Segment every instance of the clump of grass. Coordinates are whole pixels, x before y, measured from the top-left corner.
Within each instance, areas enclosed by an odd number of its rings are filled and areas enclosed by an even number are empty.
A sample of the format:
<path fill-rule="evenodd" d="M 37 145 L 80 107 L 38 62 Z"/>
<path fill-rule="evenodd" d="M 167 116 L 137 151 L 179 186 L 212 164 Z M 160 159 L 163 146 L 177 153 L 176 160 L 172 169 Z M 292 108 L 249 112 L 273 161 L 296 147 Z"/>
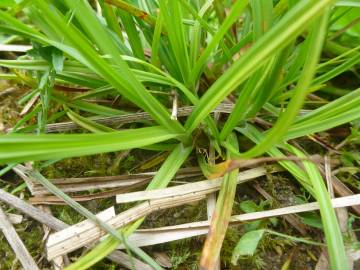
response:
<path fill-rule="evenodd" d="M 201 268 L 211 269 L 218 260 L 234 202 L 236 171 L 229 172 L 222 164 L 231 164 L 232 160 L 251 159 L 265 154 L 278 159 L 289 154 L 298 157 L 298 162 L 277 159 L 279 164 L 289 171 L 320 205 L 320 211 L 331 264 L 334 269 L 345 269 L 347 264 L 345 247 L 336 217 L 330 202 L 330 197 L 318 167 L 307 159 L 309 154 L 292 142 L 296 139 L 327 131 L 339 125 L 350 125 L 360 117 L 360 89 L 333 87 L 334 78 L 346 72 L 355 75 L 357 82 L 360 57 L 358 42 L 360 33 L 357 28 L 347 26 L 357 19 L 349 15 L 356 9 L 350 1 L 312 0 L 295 1 L 249 0 L 227 1 L 143 0 L 139 1 L 107 0 L 103 1 L 39 0 L 18 2 L 9 0 L 9 5 L 0 5 L 0 29 L 9 44 L 15 39 L 33 46 L 32 50 L 14 60 L 0 60 L 0 66 L 8 68 L 10 74 L 0 74 L 4 78 L 23 84 L 28 90 L 20 101 L 22 105 L 37 97 L 35 104 L 15 126 L 11 134 L 0 136 L 0 164 L 9 166 L 30 161 L 35 162 L 35 168 L 53 174 L 46 166 L 64 159 L 134 149 L 145 149 L 157 152 L 165 151 L 169 154 L 146 189 L 157 189 L 166 187 L 183 164 L 198 160 L 206 176 L 210 172 L 224 177 L 214 216 L 201 258 Z M 143 219 L 118 231 L 101 224 L 111 235 L 67 269 L 85 269 L 100 261 L 141 225 Z M 147 112 L 151 119 L 140 117 L 131 123 L 121 126 L 121 130 L 95 122 L 95 118 L 130 114 L 139 110 Z M 46 134 L 47 124 L 62 121 L 68 117 L 85 131 L 69 134 Z M 234 104 L 229 115 L 211 114 L 221 102 Z M 130 250 L 157 268 L 156 264 L 138 248 L 129 246 Z M 50 185 L 41 175 L 36 174 L 51 191 L 65 199 L 64 194 Z M 179 106 L 194 106 L 185 116 L 177 116 Z M 67 202 L 92 219 L 92 214 L 66 198 Z M 216 158 L 210 161 L 204 149 L 214 149 Z M 245 138 L 252 143 L 238 145 Z"/>

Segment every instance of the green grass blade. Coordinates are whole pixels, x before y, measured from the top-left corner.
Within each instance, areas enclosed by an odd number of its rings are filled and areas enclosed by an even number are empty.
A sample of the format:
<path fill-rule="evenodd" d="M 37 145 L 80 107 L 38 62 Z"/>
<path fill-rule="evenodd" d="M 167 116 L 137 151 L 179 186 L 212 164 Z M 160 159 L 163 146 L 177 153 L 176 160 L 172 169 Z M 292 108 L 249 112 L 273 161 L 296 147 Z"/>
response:
<path fill-rule="evenodd" d="M 136 25 L 132 16 L 126 12 L 122 11 L 119 11 L 120 17 L 125 30 L 128 38 L 129 43 L 132 49 L 134 56 L 135 56 L 140 59 L 145 60 L 144 50 L 139 35 L 138 31 L 137 33 Z"/>
<path fill-rule="evenodd" d="M 230 12 L 218 30 L 215 34 L 211 41 L 203 52 L 200 56 L 192 70 L 190 79 L 193 84 L 196 84 L 197 81 L 202 68 L 205 66 L 207 60 L 211 53 L 221 41 L 224 36 L 248 4 L 248 0 L 238 0 L 233 6 Z"/>
<path fill-rule="evenodd" d="M 169 41 L 177 63 L 180 69 L 182 77 L 183 82 L 187 85 L 189 81 L 190 63 L 188 49 L 188 42 L 186 33 L 185 28 L 183 24 L 183 11 L 178 1 L 168 0 L 159 0 L 160 11 L 163 15 L 164 21 L 164 25 L 166 25 Z"/>
<path fill-rule="evenodd" d="M 80 100 L 71 100 L 65 96 L 61 94 L 57 93 L 53 93 L 52 98 L 54 100 L 60 103 L 60 104 L 64 104 L 68 106 L 69 107 L 92 113 L 96 115 L 107 116 L 123 115 L 125 112 L 120 110 L 101 105 L 84 101 Z"/>
<path fill-rule="evenodd" d="M 119 38 L 123 43 L 124 41 L 124 39 L 120 25 L 119 25 L 117 16 L 116 12 L 116 8 L 112 6 L 101 1 L 99 1 L 99 5 L 100 4 L 102 8 L 102 12 L 107 24 L 107 25 L 111 31 L 113 31 Z"/>
<path fill-rule="evenodd" d="M 274 126 L 267 134 L 262 142 L 241 155 L 242 157 L 247 158 L 259 155 L 265 152 L 276 143 L 280 141 L 294 120 L 301 108 L 307 95 L 306 89 L 310 86 L 313 77 L 315 73 L 317 63 L 321 53 L 323 43 L 326 33 L 328 15 L 326 13 L 314 27 L 313 31 L 310 33 L 309 40 L 311 50 L 307 56 L 302 75 L 297 85 L 296 90 L 286 110 L 280 117 Z"/>
<path fill-rule="evenodd" d="M 120 76 L 118 79 L 122 81 L 124 88 L 128 88 L 132 93 L 129 98 L 133 97 L 137 100 L 140 100 L 145 106 L 145 111 L 149 111 L 158 120 L 162 119 L 161 122 L 165 127 L 179 131 L 183 130 L 179 122 L 170 120 L 168 112 L 161 103 L 156 100 L 152 95 L 148 93 L 141 83 L 137 81 L 135 77 L 131 72 L 129 68 L 118 53 L 113 42 L 106 34 L 100 23 L 96 18 L 90 6 L 87 2 L 83 1 L 76 3 L 72 1 L 65 1 L 69 8 L 75 11 L 75 16 L 79 21 L 83 27 L 87 29 L 103 52 L 112 56 L 111 62 L 119 66 L 121 70 Z"/>
<path fill-rule="evenodd" d="M 64 33 L 65 41 L 74 47 L 70 47 L 61 43 L 37 35 L 36 37 L 46 41 L 48 43 L 68 53 L 104 78 L 110 83 L 121 93 L 140 107 L 144 108 L 145 111 L 151 111 L 151 115 L 158 121 L 170 129 L 176 129 L 176 132 L 183 132 L 183 129 L 179 123 L 171 119 L 167 110 L 150 94 L 146 90 L 134 76 L 118 54 L 114 42 L 109 36 L 93 13 L 93 11 L 81 0 L 78 5 L 74 6 L 72 1 L 67 4 L 76 11 L 75 16 L 80 11 L 84 14 L 88 15 L 86 21 L 83 21 L 84 15 L 78 16 L 89 32 L 93 34 L 93 39 L 96 40 L 105 53 L 112 55 L 111 61 L 120 67 L 122 72 L 111 68 L 108 62 L 104 60 L 84 38 L 80 32 L 72 25 L 68 25 L 63 17 L 56 13 L 48 12 L 47 6 L 44 2 L 36 0 L 37 12 L 40 10 L 47 15 L 42 16 L 46 23 L 56 30 Z M 67 32 L 62 30 L 67 28 Z M 129 79 L 134 78 L 134 80 Z"/>
<path fill-rule="evenodd" d="M 314 85 L 318 84 L 322 84 L 326 82 L 344 72 L 350 69 L 355 65 L 359 63 L 360 63 L 360 53 L 358 53 L 356 54 L 350 58 L 345 62 L 332 69 L 328 72 L 327 72 L 316 78 L 313 82 Z"/>
<path fill-rule="evenodd" d="M 308 175 L 309 180 L 313 188 L 313 192 L 315 193 L 315 197 L 319 205 L 326 241 L 328 249 L 331 267 L 333 269 L 349 269 L 348 261 L 342 236 L 339 224 L 334 210 L 331 203 L 331 199 L 328 190 L 327 190 L 323 179 L 318 169 L 314 163 L 306 161 L 304 161 L 303 164 Z M 306 155 L 294 147 L 291 147 L 291 149 L 297 156 L 302 157 L 306 157 Z"/>
<path fill-rule="evenodd" d="M 65 108 L 67 116 L 75 123 L 77 124 L 83 128 L 90 131 L 94 133 L 110 132 L 114 132 L 115 130 L 106 126 L 102 125 L 80 115 L 67 108 Z"/>
<path fill-rule="evenodd" d="M 163 24 L 163 17 L 161 12 L 160 11 L 157 17 L 155 28 L 152 40 L 151 51 L 151 64 L 158 67 L 160 66 L 159 59 L 159 49 L 161 41 L 161 32 Z"/>
<path fill-rule="evenodd" d="M 253 19 L 253 36 L 254 40 L 257 40 L 263 36 L 266 31 L 270 28 L 271 28 L 273 17 L 272 10 L 273 12 L 273 1 L 265 0 L 251 0 L 251 7 Z"/>
<path fill-rule="evenodd" d="M 0 136 L 0 164 L 15 162 L 19 162 L 54 159 L 79 156 L 130 149 L 150 145 L 178 137 L 179 134 L 169 133 L 168 130 L 162 127 L 150 127 L 148 128 L 143 128 L 127 130 L 116 132 L 96 134 L 78 134 L 64 135 L 60 134 L 42 135 L 13 134 Z"/>
<path fill-rule="evenodd" d="M 208 90 L 201 99 L 200 103 L 190 116 L 187 121 L 185 126 L 188 131 L 193 131 L 216 106 L 230 93 L 255 71 L 257 67 L 263 63 L 281 49 L 288 45 L 293 39 L 303 31 L 317 18 L 323 14 L 326 10 L 325 8 L 330 6 L 333 2 L 332 0 L 317 1 L 305 0 L 300 2 L 294 7 L 257 42 L 216 81 Z"/>
<path fill-rule="evenodd" d="M 177 171 L 180 167 L 185 161 L 186 159 L 190 154 L 192 150 L 191 146 L 186 147 L 181 144 L 179 144 L 172 152 L 166 160 L 162 165 L 160 169 L 156 175 L 150 183 L 147 188 L 147 190 L 162 188 L 166 187 L 175 175 Z"/>
<path fill-rule="evenodd" d="M 262 85 L 266 83 L 266 77 L 268 76 L 273 63 L 271 60 L 266 66 L 262 68 L 254 74 L 249 79 L 241 91 L 238 97 L 233 110 L 224 125 L 223 129 L 221 130 L 220 137 L 221 140 L 225 140 L 232 131 L 235 126 L 241 121 L 245 119 L 250 111 L 250 108 L 255 104 L 254 99 L 256 96 L 262 94 L 258 92 L 260 92 L 262 88 Z"/>

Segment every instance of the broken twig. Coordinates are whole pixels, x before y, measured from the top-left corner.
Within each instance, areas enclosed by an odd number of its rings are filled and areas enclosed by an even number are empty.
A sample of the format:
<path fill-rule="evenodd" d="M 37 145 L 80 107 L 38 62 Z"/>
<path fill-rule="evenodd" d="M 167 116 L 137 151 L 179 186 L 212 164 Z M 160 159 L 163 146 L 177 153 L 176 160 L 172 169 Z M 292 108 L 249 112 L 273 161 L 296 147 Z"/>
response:
<path fill-rule="evenodd" d="M 34 260 L 28 251 L 12 225 L 8 219 L 0 205 L 0 228 L 3 232 L 8 242 L 12 248 L 17 257 L 20 261 L 22 265 L 25 270 L 34 270 L 39 269 Z"/>

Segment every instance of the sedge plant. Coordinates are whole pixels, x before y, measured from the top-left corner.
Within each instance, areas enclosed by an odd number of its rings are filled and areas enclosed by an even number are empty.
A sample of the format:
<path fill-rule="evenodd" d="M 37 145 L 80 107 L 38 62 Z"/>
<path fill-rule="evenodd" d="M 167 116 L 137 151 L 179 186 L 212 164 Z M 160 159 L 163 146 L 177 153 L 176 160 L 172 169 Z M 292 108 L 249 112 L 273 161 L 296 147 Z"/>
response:
<path fill-rule="evenodd" d="M 347 72 L 356 77 L 360 61 L 359 45 L 360 31 L 347 25 L 357 19 L 347 15 L 360 10 L 352 1 L 314 0 L 291 1 L 253 0 L 220 1 L 206 0 L 66 0 L 62 1 L 50 0 L 15 1 L 9 0 L 7 5 L 0 5 L 0 30 L 9 44 L 15 40 L 32 45 L 31 50 L 15 59 L 0 59 L 0 66 L 7 69 L 0 77 L 13 83 L 23 85 L 29 90 L 18 102 L 25 104 L 34 98 L 37 102 L 8 134 L 0 136 L 0 164 L 5 165 L 4 172 L 24 162 L 34 162 L 39 169 L 43 161 L 50 163 L 67 158 L 134 149 L 170 152 L 146 190 L 166 188 L 182 165 L 204 145 L 214 145 L 218 157 L 217 162 L 233 159 L 250 159 L 266 155 L 279 158 L 284 156 L 284 151 L 305 160 L 308 155 L 287 142 L 349 123 L 360 117 L 360 89 L 331 87 L 335 77 Z M 345 269 L 347 264 L 344 242 L 322 178 L 315 164 L 304 160 L 301 167 L 292 161 L 279 161 L 312 195 L 319 202 L 325 237 L 332 269 Z M 212 220 L 211 229 L 202 253 L 201 264 L 202 269 L 212 269 L 218 259 L 234 201 L 236 170 L 225 174 L 215 213 L 223 213 Z M 66 269 L 86 269 L 105 257 L 142 224 L 142 219 L 117 230 L 102 225 L 110 234 L 90 251 Z M 118 129 L 95 122 L 98 118 L 126 115 L 139 110 L 147 113 L 151 120 L 138 119 Z M 74 133 L 47 134 L 48 124 L 60 122 L 64 117 L 76 123 L 83 131 Z M 232 112 L 216 120 L 212 113 L 220 103 L 233 103 Z M 248 137 L 255 145 L 238 151 L 239 137 Z M 147 255 L 130 245 L 128 250 L 158 268 Z M 177 106 L 192 106 L 192 112 L 186 116 L 177 117 Z M 52 191 L 71 205 L 78 207 L 62 193 L 52 186 Z M 114 101 L 109 105 L 98 104 L 99 99 Z M 314 96 L 324 102 L 313 104 Z M 79 208 L 89 219 L 92 214 Z M 36 175 L 49 187 L 41 174 Z M 30 124 L 31 119 L 36 119 L 36 124 Z"/>

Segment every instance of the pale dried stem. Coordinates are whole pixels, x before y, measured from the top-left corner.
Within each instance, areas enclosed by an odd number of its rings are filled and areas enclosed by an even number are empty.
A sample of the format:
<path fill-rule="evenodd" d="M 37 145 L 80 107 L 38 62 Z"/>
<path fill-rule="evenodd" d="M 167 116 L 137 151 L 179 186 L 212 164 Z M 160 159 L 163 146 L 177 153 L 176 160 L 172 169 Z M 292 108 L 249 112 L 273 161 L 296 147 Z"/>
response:
<path fill-rule="evenodd" d="M 56 233 L 50 236 L 47 248 L 48 260 L 68 253 L 99 239 L 106 234 L 104 231 L 94 224 L 90 225 L 85 227 L 74 227 L 75 225 L 65 230 Z M 191 194 L 190 195 L 180 196 L 171 198 L 154 200 L 149 200 L 121 213 L 108 221 L 107 223 L 114 228 L 120 228 L 149 214 L 156 211 L 178 206 L 204 199 L 206 197 Z"/>
<path fill-rule="evenodd" d="M 151 121 L 152 119 L 148 113 L 144 112 L 140 112 L 138 113 L 131 113 L 124 115 L 115 116 L 107 117 L 103 117 L 93 118 L 92 120 L 100 124 L 110 126 L 114 126 L 122 124 L 145 121 Z M 46 133 L 66 132 L 68 131 L 75 130 L 81 128 L 75 123 L 71 121 L 67 122 L 50 124 L 46 125 Z M 193 106 L 188 106 L 186 107 L 178 108 L 177 113 L 177 117 L 188 116 L 192 112 L 195 107 Z M 231 113 L 234 105 L 232 104 L 220 104 L 213 112 Z M 9 128 L 8 132 L 12 131 Z"/>
<path fill-rule="evenodd" d="M 15 229 L 10 222 L 7 217 L 0 205 L 0 228 L 5 236 L 5 237 L 25 270 L 34 270 L 39 269 L 34 260 L 18 235 Z"/>
<path fill-rule="evenodd" d="M 55 231 L 59 231 L 70 227 L 69 225 L 54 217 L 29 204 L 15 196 L 4 191 L 5 190 L 0 189 L 0 200 L 10 205 L 14 208 L 20 211 L 41 223 L 46 225 Z M 131 259 L 135 264 L 136 269 L 143 270 L 152 270 L 149 266 L 140 261 L 135 258 L 130 258 L 126 253 L 115 251 L 110 254 L 106 257 L 118 264 L 128 268 L 128 269 L 132 269 Z"/>
<path fill-rule="evenodd" d="M 151 229 L 147 229 L 137 230 L 136 232 L 129 236 L 128 241 L 134 245 L 141 247 L 174 241 L 207 234 L 210 223 L 208 219 L 205 221 L 195 222 L 178 225 L 162 227 Z M 318 202 L 310 203 L 280 208 L 276 209 L 257 212 L 231 216 L 230 225 L 235 225 L 240 223 L 249 222 L 256 220 L 293 214 L 317 210 L 319 210 Z M 331 201 L 334 208 L 339 208 L 360 205 L 360 194 L 332 199 Z M 123 245 L 118 248 L 124 249 Z"/>
<path fill-rule="evenodd" d="M 142 191 L 123 194 L 117 195 L 116 199 L 117 203 L 125 203 L 139 201 L 143 200 L 154 199 L 169 198 L 175 196 L 180 196 L 190 194 L 195 194 L 204 195 L 209 194 L 215 191 L 219 190 L 222 182 L 222 178 L 215 178 L 217 179 L 205 180 L 196 182 L 172 187 L 161 189 Z M 269 166 L 267 167 L 260 167 L 243 171 L 238 174 L 238 184 L 244 183 L 258 177 L 263 176 L 269 173 L 273 173 L 278 172 L 284 170 L 282 168 L 273 166 L 274 167 Z"/>

